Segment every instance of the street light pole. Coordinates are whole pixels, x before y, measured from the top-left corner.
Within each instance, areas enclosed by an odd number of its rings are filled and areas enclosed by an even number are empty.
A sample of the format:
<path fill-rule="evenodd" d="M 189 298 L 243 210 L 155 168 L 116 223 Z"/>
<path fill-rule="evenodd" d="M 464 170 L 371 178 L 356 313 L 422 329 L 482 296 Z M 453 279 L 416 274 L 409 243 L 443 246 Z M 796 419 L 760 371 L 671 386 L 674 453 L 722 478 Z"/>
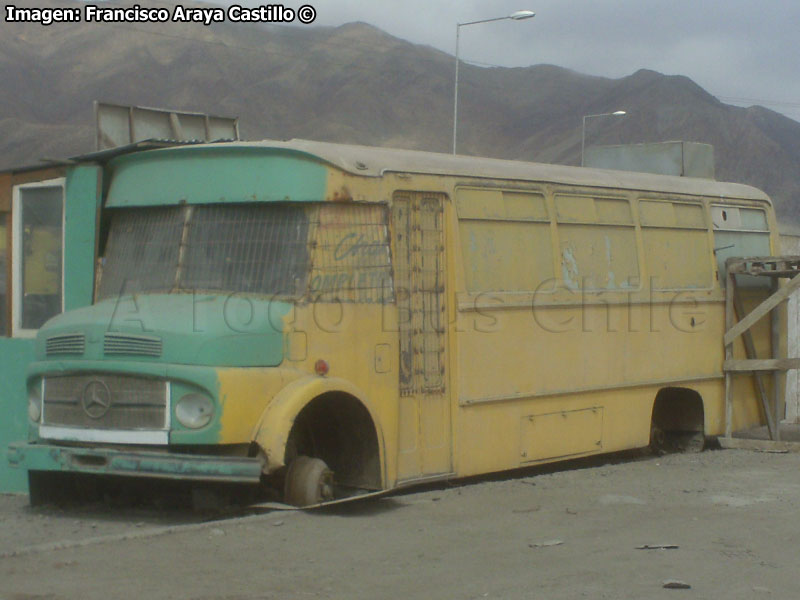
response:
<path fill-rule="evenodd" d="M 609 116 L 622 116 L 627 114 L 626 111 L 620 110 L 614 112 L 589 115 L 584 115 L 583 118 L 582 132 L 581 153 L 581 166 L 584 167 L 585 136 L 586 130 L 586 120 L 590 118 Z"/>
<path fill-rule="evenodd" d="M 454 99 L 453 114 L 453 148 L 452 152 L 455 156 L 457 147 L 457 129 L 458 107 L 459 60 L 459 49 L 460 27 L 503 20 L 522 20 L 531 18 L 535 16 L 534 12 L 527 10 L 519 10 L 507 16 L 468 22 L 462 23 L 457 23 L 455 57 Z"/>

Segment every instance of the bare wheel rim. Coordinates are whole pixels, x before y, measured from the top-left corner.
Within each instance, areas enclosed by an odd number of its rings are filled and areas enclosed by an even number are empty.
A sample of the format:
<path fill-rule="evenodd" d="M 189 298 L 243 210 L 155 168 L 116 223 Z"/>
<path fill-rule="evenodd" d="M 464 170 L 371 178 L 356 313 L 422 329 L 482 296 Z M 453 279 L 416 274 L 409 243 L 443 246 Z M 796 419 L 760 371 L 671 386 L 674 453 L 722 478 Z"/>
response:
<path fill-rule="evenodd" d="M 306 456 L 299 456 L 292 461 L 287 471 L 284 493 L 284 502 L 297 506 L 309 506 L 334 499 L 333 488 L 333 473 L 328 467 L 326 463 L 320 459 Z"/>

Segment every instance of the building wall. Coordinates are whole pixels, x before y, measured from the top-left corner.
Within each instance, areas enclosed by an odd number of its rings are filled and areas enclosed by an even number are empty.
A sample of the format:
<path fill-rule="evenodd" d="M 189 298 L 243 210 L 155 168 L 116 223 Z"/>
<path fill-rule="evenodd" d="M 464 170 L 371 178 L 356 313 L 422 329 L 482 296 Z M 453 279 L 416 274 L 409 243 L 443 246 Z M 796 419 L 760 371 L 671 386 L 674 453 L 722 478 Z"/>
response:
<path fill-rule="evenodd" d="M 93 294 L 94 266 L 97 213 L 99 205 L 99 167 L 86 165 L 57 170 L 41 170 L 19 174 L 0 174 L 0 214 L 9 215 L 11 208 L 11 191 L 15 185 L 65 177 L 64 233 L 63 244 L 64 275 L 63 288 L 64 310 L 70 310 L 91 304 Z M 11 442 L 27 440 L 28 430 L 26 378 L 27 367 L 34 359 L 34 339 L 10 337 L 9 332 L 0 332 L 0 493 L 27 491 L 27 475 L 24 470 L 9 467 L 5 450 Z M 8 263 L 9 275 L 6 281 L 11 282 L 10 273 L 14 244 L 9 235 L 8 246 L 10 259 Z M 14 297 L 14 290 L 8 289 L 9 307 Z"/>

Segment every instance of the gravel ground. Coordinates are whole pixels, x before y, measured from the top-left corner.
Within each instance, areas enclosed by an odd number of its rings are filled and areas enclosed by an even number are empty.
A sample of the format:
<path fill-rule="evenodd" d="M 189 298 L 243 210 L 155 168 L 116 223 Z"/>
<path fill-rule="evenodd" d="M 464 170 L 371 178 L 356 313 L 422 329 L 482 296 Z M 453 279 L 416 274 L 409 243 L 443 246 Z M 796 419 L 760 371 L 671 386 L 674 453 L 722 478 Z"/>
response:
<path fill-rule="evenodd" d="M 800 454 L 772 454 L 732 450 L 693 454 L 574 462 L 560 467 L 516 473 L 513 477 L 487 478 L 309 512 L 265 512 L 211 521 L 190 512 L 119 509 L 95 506 L 69 511 L 28 507 L 26 497 L 0 495 L 0 600 L 123 598 L 229 600 L 273 598 L 527 598 L 533 599 L 616 598 L 798 598 L 798 549 L 800 545 Z M 670 579 L 690 585 L 690 589 L 664 589 Z M 646 546 L 673 545 L 671 549 L 636 549 Z"/>

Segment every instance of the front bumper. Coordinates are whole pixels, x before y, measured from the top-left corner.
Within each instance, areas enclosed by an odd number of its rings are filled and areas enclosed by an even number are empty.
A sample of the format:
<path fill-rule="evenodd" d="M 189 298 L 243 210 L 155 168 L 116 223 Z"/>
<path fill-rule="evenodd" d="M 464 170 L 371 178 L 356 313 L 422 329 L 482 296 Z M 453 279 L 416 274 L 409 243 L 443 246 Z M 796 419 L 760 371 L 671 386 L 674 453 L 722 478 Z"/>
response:
<path fill-rule="evenodd" d="M 41 443 L 15 443 L 8 446 L 8 460 L 11 467 L 23 468 L 29 471 L 53 471 L 181 480 L 212 481 L 235 483 L 259 483 L 262 471 L 262 460 L 257 458 L 210 456 L 134 450 L 120 450 L 104 448 L 84 448 Z"/>

